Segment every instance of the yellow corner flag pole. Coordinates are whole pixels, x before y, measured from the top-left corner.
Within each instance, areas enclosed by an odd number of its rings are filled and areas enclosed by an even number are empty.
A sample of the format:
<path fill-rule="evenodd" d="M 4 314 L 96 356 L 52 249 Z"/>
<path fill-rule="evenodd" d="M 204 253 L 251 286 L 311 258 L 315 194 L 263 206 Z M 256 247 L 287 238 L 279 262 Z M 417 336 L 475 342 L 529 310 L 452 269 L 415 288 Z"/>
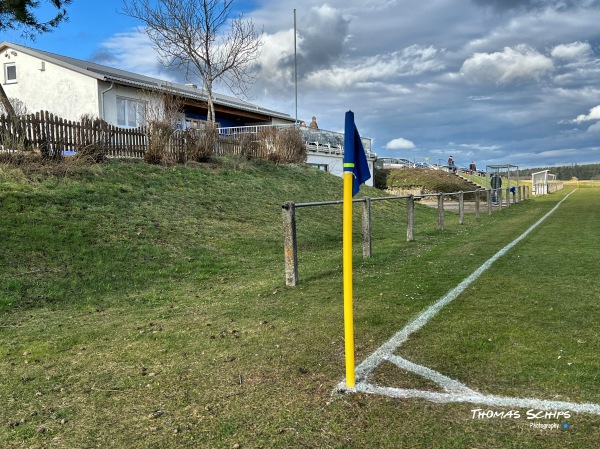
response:
<path fill-rule="evenodd" d="M 365 183 L 371 176 L 367 159 L 362 142 L 354 121 L 354 115 L 351 110 L 345 113 L 345 123 L 343 177 L 344 190 L 343 195 L 343 274 L 344 296 L 344 328 L 346 371 L 346 388 L 355 388 L 355 383 L 353 304 L 352 231 L 352 197 L 358 193 L 361 184 Z"/>
<path fill-rule="evenodd" d="M 344 296 L 344 327 L 346 370 L 346 384 L 348 388 L 355 388 L 355 383 L 354 337 L 353 314 L 353 291 L 352 268 L 352 208 L 353 186 L 353 175 L 352 171 L 344 171 L 343 214 L 343 274 Z M 344 169 L 348 164 L 344 164 Z"/>

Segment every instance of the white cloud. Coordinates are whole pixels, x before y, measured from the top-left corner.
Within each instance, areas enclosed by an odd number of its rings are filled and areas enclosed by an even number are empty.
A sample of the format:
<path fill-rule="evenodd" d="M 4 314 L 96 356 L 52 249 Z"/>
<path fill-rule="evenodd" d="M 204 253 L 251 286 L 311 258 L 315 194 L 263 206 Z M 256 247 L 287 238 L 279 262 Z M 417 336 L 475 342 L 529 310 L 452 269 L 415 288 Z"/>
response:
<path fill-rule="evenodd" d="M 346 88 L 354 86 L 360 83 L 391 79 L 399 77 L 424 75 L 429 72 L 438 72 L 444 69 L 444 63 L 442 58 L 443 50 L 439 50 L 431 46 L 427 47 L 421 47 L 414 45 L 401 51 L 364 58 L 353 65 L 343 66 L 335 66 L 313 72 L 306 79 L 308 84 L 315 87 L 329 87 Z"/>
<path fill-rule="evenodd" d="M 286 85 L 291 83 L 293 79 L 293 65 L 289 65 L 284 68 L 280 63 L 280 61 L 293 57 L 294 52 L 293 33 L 293 29 L 290 29 L 277 32 L 273 34 L 265 34 L 262 39 L 263 43 L 260 56 L 258 61 L 261 67 L 261 77 L 268 79 L 270 84 L 281 84 Z M 301 41 L 297 45 L 301 45 Z"/>
<path fill-rule="evenodd" d="M 591 133 L 600 133 L 600 122 L 596 122 L 588 128 L 586 132 Z"/>
<path fill-rule="evenodd" d="M 587 121 L 596 120 L 600 120 L 600 105 L 594 107 L 590 109 L 589 114 L 585 115 L 580 115 L 572 121 L 575 123 L 581 123 Z"/>
<path fill-rule="evenodd" d="M 569 44 L 564 44 L 558 45 L 552 49 L 551 56 L 555 58 L 567 60 L 575 60 L 586 59 L 593 54 L 592 48 L 589 43 L 585 42 L 574 42 Z"/>
<path fill-rule="evenodd" d="M 498 85 L 503 85 L 526 80 L 538 80 L 543 76 L 553 71 L 554 67 L 552 60 L 531 47 L 521 44 L 513 48 L 505 47 L 502 52 L 488 53 L 476 53 L 464 62 L 460 71 L 467 81 L 475 83 L 494 83 Z"/>
<path fill-rule="evenodd" d="M 495 151 L 501 148 L 499 145 L 493 145 L 471 144 L 458 144 L 458 146 L 462 148 L 475 150 L 480 151 Z"/>
<path fill-rule="evenodd" d="M 165 78 L 166 71 L 159 62 L 153 45 L 145 33 L 140 32 L 136 29 L 116 34 L 109 39 L 103 42 L 101 46 L 104 50 L 111 53 L 115 61 L 111 65 L 120 69 L 132 71 L 149 76 L 160 78 Z M 170 76 L 166 81 L 173 81 Z"/>
<path fill-rule="evenodd" d="M 385 146 L 386 149 L 393 150 L 407 150 L 414 149 L 416 148 L 415 144 L 411 141 L 403 138 L 397 138 L 388 142 Z"/>

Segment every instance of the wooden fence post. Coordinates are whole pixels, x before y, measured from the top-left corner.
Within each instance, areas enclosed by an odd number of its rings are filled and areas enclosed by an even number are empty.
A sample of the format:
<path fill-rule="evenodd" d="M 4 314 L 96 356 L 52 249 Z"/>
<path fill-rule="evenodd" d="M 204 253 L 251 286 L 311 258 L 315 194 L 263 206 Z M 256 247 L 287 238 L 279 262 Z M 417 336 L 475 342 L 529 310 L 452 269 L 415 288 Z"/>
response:
<path fill-rule="evenodd" d="M 444 197 L 443 193 L 439 193 L 438 196 L 438 229 L 440 230 L 444 230 L 445 224 L 444 217 L 445 219 L 444 210 Z"/>
<path fill-rule="evenodd" d="M 459 195 L 459 224 L 463 225 L 464 223 L 464 192 L 460 190 Z"/>
<path fill-rule="evenodd" d="M 503 194 L 503 190 L 504 189 L 501 188 L 497 189 L 498 203 L 501 210 L 503 206 L 502 200 Z"/>
<path fill-rule="evenodd" d="M 298 269 L 297 246 L 296 231 L 295 208 L 295 202 L 286 202 L 282 207 L 283 220 L 284 226 L 284 241 L 285 263 L 286 286 L 297 286 L 298 282 Z"/>
<path fill-rule="evenodd" d="M 480 191 L 478 188 L 475 192 L 475 215 L 478 220 L 480 217 Z"/>
<path fill-rule="evenodd" d="M 372 255 L 372 247 L 371 224 L 371 200 L 369 197 L 365 197 L 364 200 L 362 212 L 362 230 L 363 252 L 363 258 L 370 258 Z"/>
<path fill-rule="evenodd" d="M 414 241 L 414 196 L 410 195 L 407 200 L 407 241 Z"/>
<path fill-rule="evenodd" d="M 486 189 L 486 201 L 487 205 L 488 215 L 491 215 L 492 213 L 492 208 L 491 193 L 491 189 Z"/>
<path fill-rule="evenodd" d="M 511 197 L 510 192 L 511 194 L 509 187 L 507 187 L 506 190 L 506 197 L 507 207 L 510 207 L 510 203 Z"/>

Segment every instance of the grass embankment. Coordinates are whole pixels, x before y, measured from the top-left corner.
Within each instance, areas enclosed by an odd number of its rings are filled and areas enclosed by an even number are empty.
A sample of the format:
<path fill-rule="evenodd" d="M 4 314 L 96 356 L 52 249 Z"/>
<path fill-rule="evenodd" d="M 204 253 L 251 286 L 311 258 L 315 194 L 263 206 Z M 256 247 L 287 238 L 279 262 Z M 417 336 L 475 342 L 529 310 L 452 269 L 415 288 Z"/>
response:
<path fill-rule="evenodd" d="M 297 210 L 301 286 L 284 288 L 281 204 L 289 199 L 298 202 L 340 199 L 341 179 L 312 169 L 223 161 L 212 166 L 163 168 L 139 164 L 107 164 L 62 177 L 32 180 L 7 169 L 0 174 L 0 309 L 0 447 L 107 448 L 143 447 L 238 448 L 559 447 L 593 447 L 600 438 L 599 416 L 575 415 L 570 432 L 531 431 L 523 420 L 472 420 L 472 404 L 434 404 L 418 400 L 398 401 L 382 397 L 330 394 L 344 374 L 341 260 L 341 208 L 336 206 Z M 548 230 L 539 230 L 496 267 L 405 345 L 405 354 L 484 392 L 599 402 L 596 319 L 598 276 L 594 250 L 599 245 L 597 233 L 591 232 L 598 220 L 597 197 L 592 189 L 573 195 Z M 563 192 L 513 206 L 478 220 L 468 214 L 462 227 L 454 214 L 448 213 L 445 232 L 437 231 L 437 211 L 416 205 L 416 241 L 406 244 L 405 209 L 401 201 L 373 203 L 373 259 L 362 260 L 356 243 L 355 278 L 356 358 L 361 361 L 426 306 L 431 304 L 553 207 Z M 421 389 L 421 381 L 397 372 L 382 376 Z M 563 224 L 573 218 L 573 229 L 567 233 Z M 366 195 L 377 196 L 379 191 L 363 188 Z M 356 242 L 360 238 L 356 211 Z"/>
<path fill-rule="evenodd" d="M 375 171 L 375 185 L 380 188 L 408 190 L 409 189 L 422 188 L 423 193 L 451 193 L 463 191 L 470 191 L 475 188 L 462 178 L 450 173 L 439 170 L 428 170 L 408 168 L 409 169 L 379 169 Z"/>

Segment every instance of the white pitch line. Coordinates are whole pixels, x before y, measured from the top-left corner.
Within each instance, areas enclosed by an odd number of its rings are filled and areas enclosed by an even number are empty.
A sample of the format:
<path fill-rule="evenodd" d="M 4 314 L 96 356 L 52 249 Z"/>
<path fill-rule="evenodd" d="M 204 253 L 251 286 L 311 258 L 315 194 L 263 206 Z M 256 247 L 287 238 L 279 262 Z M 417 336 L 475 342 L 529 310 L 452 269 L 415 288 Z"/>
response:
<path fill-rule="evenodd" d="M 424 399 L 432 402 L 443 403 L 457 402 L 462 403 L 472 403 L 491 406 L 500 407 L 531 408 L 539 410 L 562 411 L 567 411 L 600 415 L 600 405 L 591 403 L 574 403 L 570 402 L 542 400 L 533 398 L 520 398 L 497 396 L 493 395 L 445 393 L 434 392 L 411 389 L 403 389 L 386 387 L 382 387 L 367 383 L 358 383 L 355 389 L 349 390 L 363 393 L 384 395 L 390 397 L 398 399 Z"/>
<path fill-rule="evenodd" d="M 338 384 L 335 391 L 356 391 L 380 394 L 398 398 L 422 398 L 437 402 L 472 402 L 500 406 L 505 405 L 531 407 L 542 409 L 557 409 L 600 414 L 600 405 L 594 404 L 580 404 L 557 401 L 548 401 L 536 399 L 525 399 L 485 395 L 479 394 L 460 383 L 426 367 L 411 362 L 393 354 L 407 340 L 410 335 L 420 329 L 444 307 L 455 299 L 471 284 L 497 260 L 528 235 L 554 212 L 575 190 L 567 195 L 547 213 L 517 238 L 500 250 L 443 297 L 425 310 L 357 366 L 355 370 L 357 384 L 355 388 L 347 388 L 345 379 Z M 388 360 L 400 367 L 433 381 L 442 387 L 448 393 L 440 393 L 409 389 L 401 389 L 376 386 L 366 383 L 366 379 L 373 370 L 384 360 Z"/>
<path fill-rule="evenodd" d="M 429 368 L 411 362 L 404 358 L 395 355 L 391 355 L 385 358 L 400 368 L 416 374 L 437 384 L 441 387 L 448 393 L 460 393 L 464 395 L 477 395 L 480 394 L 470 389 L 463 384 L 439 373 Z"/>

